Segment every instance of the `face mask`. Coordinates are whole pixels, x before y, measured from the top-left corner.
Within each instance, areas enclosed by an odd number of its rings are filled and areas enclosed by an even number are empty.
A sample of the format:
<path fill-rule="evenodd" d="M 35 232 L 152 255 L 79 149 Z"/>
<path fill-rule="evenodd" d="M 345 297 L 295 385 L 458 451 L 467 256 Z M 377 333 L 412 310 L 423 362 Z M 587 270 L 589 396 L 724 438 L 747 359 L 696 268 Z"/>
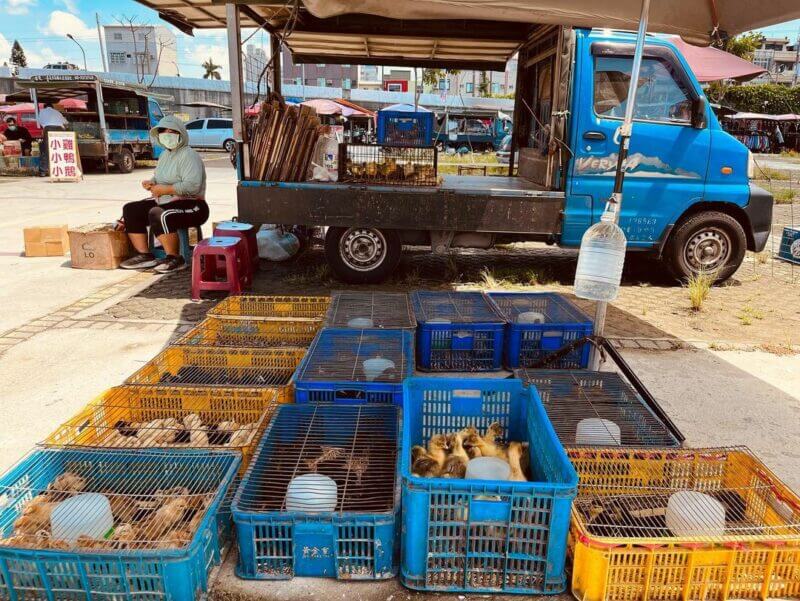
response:
<path fill-rule="evenodd" d="M 176 133 L 159 133 L 159 141 L 162 146 L 169 150 L 174 150 L 179 145 L 180 141 L 180 135 Z"/>
<path fill-rule="evenodd" d="M 17 127 L 16 125 L 9 125 L 8 128 L 11 131 L 16 131 Z"/>

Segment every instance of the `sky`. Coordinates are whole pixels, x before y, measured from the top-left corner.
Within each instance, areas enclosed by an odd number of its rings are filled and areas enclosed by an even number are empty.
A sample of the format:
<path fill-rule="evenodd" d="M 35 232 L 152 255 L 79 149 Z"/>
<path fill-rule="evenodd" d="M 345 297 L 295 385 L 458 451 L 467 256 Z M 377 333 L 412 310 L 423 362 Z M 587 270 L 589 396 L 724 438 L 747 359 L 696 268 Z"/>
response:
<path fill-rule="evenodd" d="M 70 32 L 85 49 L 88 68 L 92 70 L 102 70 L 102 66 L 95 14 L 99 15 L 101 25 L 118 24 L 120 19 L 135 17 L 138 23 L 167 25 L 176 33 L 179 71 L 183 77 L 199 77 L 203 75 L 202 62 L 210 58 L 223 67 L 220 73 L 225 80 L 228 75 L 228 61 L 225 30 L 196 31 L 194 39 L 159 20 L 155 12 L 131 0 L 0 0 L 0 63 L 9 60 L 12 42 L 16 39 L 21 43 L 31 67 L 41 67 L 50 62 L 67 61 L 83 67 L 83 58 L 80 48 L 65 35 Z M 760 30 L 766 35 L 796 39 L 800 30 L 800 19 Z M 266 33 L 259 32 L 252 38 L 251 43 L 268 45 Z"/>

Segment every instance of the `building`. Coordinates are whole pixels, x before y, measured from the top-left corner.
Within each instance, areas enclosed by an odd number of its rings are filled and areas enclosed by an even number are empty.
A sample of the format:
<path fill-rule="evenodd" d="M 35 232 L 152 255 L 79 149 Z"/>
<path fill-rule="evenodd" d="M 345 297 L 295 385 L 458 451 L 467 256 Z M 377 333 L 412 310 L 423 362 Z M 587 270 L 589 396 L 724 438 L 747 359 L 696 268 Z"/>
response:
<path fill-rule="evenodd" d="M 485 96 L 506 96 L 515 95 L 517 71 L 517 56 L 515 55 L 507 62 L 505 72 L 491 71 L 484 72 L 469 70 L 460 72 L 456 74 L 448 74 L 446 78 L 439 82 L 438 90 L 430 91 L 445 91 L 450 94 L 457 94 L 474 97 Z M 482 78 L 485 78 L 485 86 L 481 87 Z M 482 93 L 482 87 L 485 87 L 486 93 Z"/>
<path fill-rule="evenodd" d="M 282 51 L 282 83 L 311 86 L 340 88 L 347 90 L 355 88 L 358 81 L 359 69 L 358 65 L 316 64 L 295 65 L 291 53 L 285 45 Z"/>
<path fill-rule="evenodd" d="M 800 41 L 793 43 L 787 38 L 770 38 L 764 37 L 761 41 L 761 46 L 754 51 L 753 62 L 754 64 L 767 70 L 768 74 L 763 75 L 758 78 L 758 82 L 770 81 L 778 83 L 791 83 L 795 73 L 800 73 L 800 65 L 798 61 L 798 45 Z"/>
<path fill-rule="evenodd" d="M 63 61 L 64 62 L 50 63 L 44 65 L 43 69 L 54 70 L 79 70 L 78 66 L 69 62 Z"/>
<path fill-rule="evenodd" d="M 258 82 L 264 69 L 268 62 L 269 58 L 267 53 L 263 47 L 250 44 L 246 46 L 245 67 L 245 81 L 256 84 Z M 268 77 L 265 73 L 262 83 L 268 81 Z"/>
<path fill-rule="evenodd" d="M 116 25 L 104 26 L 104 34 L 108 68 L 109 72 L 118 72 L 134 74 L 141 80 L 145 77 L 154 75 L 171 76 L 179 75 L 177 47 L 177 39 L 170 29 L 164 26 L 138 25 Z"/>

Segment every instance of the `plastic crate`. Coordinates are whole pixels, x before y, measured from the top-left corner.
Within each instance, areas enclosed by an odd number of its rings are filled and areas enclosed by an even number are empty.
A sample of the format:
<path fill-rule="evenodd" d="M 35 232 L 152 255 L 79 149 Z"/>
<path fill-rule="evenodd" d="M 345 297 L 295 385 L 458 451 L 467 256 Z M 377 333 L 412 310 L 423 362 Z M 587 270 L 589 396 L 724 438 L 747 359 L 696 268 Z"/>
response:
<path fill-rule="evenodd" d="M 800 265 L 800 228 L 795 228 L 785 227 L 783 232 L 777 257 L 788 262 Z"/>
<path fill-rule="evenodd" d="M 165 349 L 126 380 L 124 384 L 166 387 L 193 388 L 215 387 L 221 391 L 227 389 L 276 390 L 278 394 L 277 400 L 282 403 L 292 401 L 291 379 L 295 369 L 305 355 L 305 349 L 288 348 L 280 349 L 222 349 L 198 346 L 173 346 Z"/>
<path fill-rule="evenodd" d="M 428 111 L 424 112 L 380 110 L 377 114 L 377 139 L 379 144 L 390 146 L 411 146 L 424 147 L 433 145 L 433 113 Z"/>
<path fill-rule="evenodd" d="M 176 449 L 199 448 L 238 451 L 242 454 L 241 470 L 246 468 L 277 405 L 275 390 L 218 390 L 213 388 L 189 389 L 174 387 L 122 386 L 112 388 L 100 395 L 69 420 L 65 422 L 43 442 L 47 446 L 115 448 L 171 448 Z M 135 433 L 131 424 L 146 424 L 172 417 L 182 423 L 184 418 L 191 414 L 197 415 L 205 425 L 217 425 L 223 422 L 235 422 L 238 427 L 229 429 L 230 436 L 208 431 L 204 437 L 200 436 L 207 444 L 191 443 L 192 429 L 180 434 L 174 426 L 141 428 Z M 162 439 L 172 433 L 179 436 L 171 442 Z M 120 432 L 137 435 L 123 437 Z"/>
<path fill-rule="evenodd" d="M 316 320 L 321 320 L 325 315 L 330 302 L 330 297 L 308 296 L 270 296 L 248 295 L 234 295 L 226 298 L 211 309 L 206 315 L 222 319 L 247 317 L 251 319 L 262 319 L 273 320 L 288 319 L 292 320 L 301 318 Z"/>
<path fill-rule="evenodd" d="M 501 369 L 505 322 L 491 302 L 481 292 L 448 292 L 418 291 L 411 294 L 411 301 L 418 324 L 417 335 L 417 361 L 419 369 L 434 371 L 486 371 Z"/>
<path fill-rule="evenodd" d="M 33 452 L 0 477 L 0 537 L 8 539 L 26 503 L 47 489 L 59 475 L 69 472 L 85 477 L 86 485 L 82 492 L 100 491 L 110 499 L 113 507 L 141 500 L 158 499 L 157 491 L 181 485 L 189 488 L 188 499 L 204 495 L 208 505 L 188 544 L 174 548 L 158 549 L 143 541 L 139 549 L 107 549 L 103 540 L 104 549 L 89 549 L 74 546 L 58 550 L 46 548 L 23 548 L 0 542 L 0 599 L 87 599 L 195 601 L 208 589 L 208 571 L 220 561 L 221 536 L 228 532 L 227 525 L 219 520 L 218 513 L 226 492 L 236 473 L 240 459 L 238 454 L 230 452 L 171 453 L 160 451 L 55 450 L 47 449 Z"/>
<path fill-rule="evenodd" d="M 573 449 L 568 452 L 580 476 L 580 491 L 573 508 L 570 547 L 573 558 L 572 590 L 576 598 L 588 601 L 629 601 L 635 599 L 654 601 L 686 601 L 698 599 L 756 599 L 800 597 L 800 498 L 746 449 L 605 449 Z M 612 536 L 612 522 L 597 522 L 605 502 L 636 503 L 637 507 L 648 507 L 646 496 L 664 501 L 670 494 L 682 490 L 694 490 L 713 496 L 723 502 L 726 513 L 726 528 L 723 536 L 678 537 L 653 518 L 640 518 L 636 536 Z"/>
<path fill-rule="evenodd" d="M 553 594 L 564 591 L 566 586 L 565 562 L 570 506 L 576 492 L 577 477 L 550 423 L 534 389 L 524 388 L 520 380 L 412 378 L 406 381 L 403 417 L 402 475 L 403 533 L 401 568 L 401 580 L 408 588 L 433 591 L 487 593 Z M 431 436 L 473 426 L 482 430 L 495 421 L 500 422 L 509 441 L 529 442 L 532 482 L 487 481 L 418 477 L 411 474 L 410 458 L 412 445 L 426 445 Z"/>
<path fill-rule="evenodd" d="M 505 337 L 504 359 L 507 368 L 530 367 L 536 364 L 553 352 L 576 340 L 593 334 L 593 321 L 567 299 L 556 293 L 512 293 L 488 293 L 490 299 L 507 322 Z M 554 363 L 541 367 L 554 368 L 575 369 L 588 367 L 591 348 L 590 344 L 582 344 Z M 544 323 L 518 323 L 520 315 L 527 313 L 540 313 Z"/>
<path fill-rule="evenodd" d="M 396 576 L 399 545 L 399 487 L 398 482 L 399 408 L 388 405 L 355 406 L 314 405 L 287 405 L 279 408 L 234 499 L 232 510 L 239 546 L 238 576 L 248 579 L 285 579 L 297 576 L 336 578 L 350 580 L 370 580 L 390 578 Z M 294 477 L 313 472 L 323 474 L 337 482 L 335 510 L 318 513 L 286 510 L 287 487 Z M 319 459 L 323 445 L 341 449 L 341 456 L 312 466 L 308 463 Z M 351 460 L 368 460 L 360 477 Z"/>
<path fill-rule="evenodd" d="M 535 370 L 521 369 L 515 371 L 515 376 L 536 388 L 555 430 L 563 444 L 568 447 L 579 445 L 576 439 L 578 424 L 587 419 L 609 420 L 619 427 L 619 435 L 603 422 L 597 422 L 591 435 L 614 439 L 623 446 L 677 447 L 682 445 L 671 424 L 664 422 L 645 399 L 617 372 L 593 372 L 586 370 Z"/>
<path fill-rule="evenodd" d="M 256 348 L 263 347 L 307 347 L 313 339 L 322 324 L 321 320 L 293 320 L 283 319 L 275 321 L 257 320 L 244 318 L 224 319 L 209 317 L 179 339 L 175 344 L 239 348 L 246 347 Z"/>
<path fill-rule="evenodd" d="M 408 295 L 404 293 L 399 293 L 348 291 L 333 292 L 330 306 L 324 323 L 326 327 L 342 328 L 349 327 L 360 329 L 367 328 L 392 329 L 415 329 L 417 325 Z"/>
<path fill-rule="evenodd" d="M 413 353 L 413 336 L 409 330 L 378 330 L 334 329 L 324 328 L 317 336 L 297 370 L 294 382 L 296 403 L 308 402 L 385 403 L 401 405 L 403 400 L 402 380 L 413 375 L 414 366 Z M 365 361 L 379 357 L 392 362 L 395 368 L 385 370 L 370 381 L 366 372 L 369 368 L 364 366 Z"/>

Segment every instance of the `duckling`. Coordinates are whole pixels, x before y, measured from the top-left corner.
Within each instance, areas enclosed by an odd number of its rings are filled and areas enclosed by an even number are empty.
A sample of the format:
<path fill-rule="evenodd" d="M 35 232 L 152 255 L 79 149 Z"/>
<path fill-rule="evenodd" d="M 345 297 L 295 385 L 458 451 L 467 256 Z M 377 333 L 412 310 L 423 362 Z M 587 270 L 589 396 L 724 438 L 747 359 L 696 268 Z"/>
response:
<path fill-rule="evenodd" d="M 28 502 L 24 507 L 20 516 L 14 521 L 14 532 L 17 534 L 35 534 L 40 530 L 49 526 L 51 513 L 57 503 L 48 501 L 47 495 L 39 495 Z"/>
<path fill-rule="evenodd" d="M 478 432 L 476 428 L 472 427 L 465 428 L 461 433 L 465 445 L 476 449 L 480 452 L 480 456 L 489 457 L 499 457 L 504 458 L 505 454 L 504 450 L 495 442 L 496 438 L 493 434 L 493 424 L 487 431 L 488 436 L 481 436 Z"/>
<path fill-rule="evenodd" d="M 411 452 L 412 475 L 419 477 L 434 477 L 438 475 L 441 467 L 437 461 L 432 457 L 424 447 L 420 446 L 413 446 Z"/>
<path fill-rule="evenodd" d="M 528 481 L 524 473 L 521 463 L 523 455 L 527 449 L 523 443 L 517 442 L 511 442 L 508 447 L 507 457 L 511 470 L 509 478 L 510 481 L 515 481 L 524 482 Z"/>
<path fill-rule="evenodd" d="M 463 434 L 459 432 L 452 436 L 452 446 L 451 455 L 447 457 L 441 472 L 441 476 L 447 478 L 464 478 L 469 457 L 463 446 Z"/>
<path fill-rule="evenodd" d="M 83 491 L 86 486 L 86 479 L 79 475 L 72 472 L 65 472 L 57 477 L 48 487 L 48 491 L 63 493 L 70 495 L 73 495 Z"/>
<path fill-rule="evenodd" d="M 428 454 L 437 464 L 439 471 L 443 468 L 449 452 L 450 450 L 450 443 L 448 437 L 442 434 L 438 434 L 431 437 L 428 443 Z"/>

